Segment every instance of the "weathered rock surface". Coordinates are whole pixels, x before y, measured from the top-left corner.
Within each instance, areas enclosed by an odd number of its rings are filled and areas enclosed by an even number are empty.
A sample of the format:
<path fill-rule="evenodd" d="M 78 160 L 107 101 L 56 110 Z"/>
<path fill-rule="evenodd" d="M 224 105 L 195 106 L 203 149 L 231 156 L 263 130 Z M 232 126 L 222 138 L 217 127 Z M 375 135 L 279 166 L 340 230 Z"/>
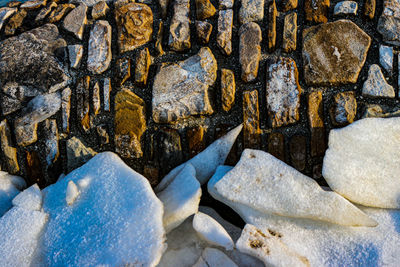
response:
<path fill-rule="evenodd" d="M 330 5 L 330 0 L 305 0 L 304 7 L 306 16 L 306 20 L 311 21 L 318 23 L 325 23 L 327 22 L 327 18 L 328 12 Z"/>
<path fill-rule="evenodd" d="M 28 14 L 26 10 L 23 9 L 19 11 L 10 18 L 5 28 L 5 31 L 4 31 L 6 35 L 14 35 L 17 31 L 22 25 L 24 20 L 27 15 Z"/>
<path fill-rule="evenodd" d="M 276 22 L 278 14 L 277 8 L 276 5 L 275 0 L 273 0 L 273 1 L 269 3 L 268 10 L 268 48 L 270 52 L 273 52 L 275 50 L 276 44 L 276 34 L 277 36 L 276 29 Z"/>
<path fill-rule="evenodd" d="M 222 107 L 224 111 L 228 112 L 231 108 L 235 101 L 236 86 L 235 81 L 235 77 L 233 71 L 228 69 L 221 69 L 221 97 Z"/>
<path fill-rule="evenodd" d="M 399 142 L 397 142 L 400 125 L 400 118 L 370 118 L 360 120 L 350 125 L 345 128 L 332 130 L 329 136 L 329 147 L 325 155 L 323 167 L 323 175 L 329 185 L 332 189 L 353 202 L 365 206 L 396 209 L 400 208 L 400 181 L 399 177 L 400 170 L 398 162 L 399 154 Z M 340 164 L 345 161 L 347 164 Z"/>
<path fill-rule="evenodd" d="M 110 25 L 107 21 L 103 20 L 98 20 L 95 24 L 92 29 L 90 35 L 88 51 L 88 57 L 87 64 L 88 70 L 95 74 L 100 74 L 108 69 L 111 61 L 112 56 L 111 47 L 111 40 L 112 30 Z"/>
<path fill-rule="evenodd" d="M 297 44 L 297 13 L 293 12 L 285 16 L 284 23 L 283 41 L 282 46 L 283 50 L 287 53 L 289 53 L 296 50 Z"/>
<path fill-rule="evenodd" d="M 153 97 L 152 101 L 153 111 L 153 120 L 158 123 L 163 123 L 172 122 L 195 115 L 205 115 L 212 114 L 213 110 L 209 102 L 208 87 L 214 84 L 217 74 L 217 62 L 209 48 L 201 48 L 198 54 L 178 63 L 168 64 L 163 64 L 155 78 L 153 86 Z"/>
<path fill-rule="evenodd" d="M 9 82 L 2 86 L 2 97 L 1 108 L 3 115 L 7 115 L 12 113 L 22 108 L 23 106 L 23 102 L 32 97 L 39 95 L 42 92 L 38 89 L 30 86 L 26 86 L 20 85 L 15 82 Z"/>
<path fill-rule="evenodd" d="M 226 9 L 232 9 L 234 4 L 234 0 L 219 0 L 219 10 Z"/>
<path fill-rule="evenodd" d="M 299 119 L 300 96 L 302 92 L 302 88 L 300 86 L 298 78 L 298 72 L 296 64 L 294 60 L 290 58 L 280 58 L 270 61 L 267 65 L 266 95 L 268 112 L 273 127 L 278 127 L 294 123 Z"/>
<path fill-rule="evenodd" d="M 39 8 L 45 6 L 47 2 L 47 0 L 33 0 L 31 1 L 27 1 L 21 5 L 20 6 L 21 9 L 24 9 L 31 10 Z"/>
<path fill-rule="evenodd" d="M 356 96 L 354 91 L 345 92 L 339 93 L 334 96 L 334 102 L 331 108 L 330 112 L 333 124 L 337 126 L 340 126 L 352 123 L 354 121 L 357 111 L 357 102 L 355 96 Z"/>
<path fill-rule="evenodd" d="M 118 28 L 118 42 L 120 54 L 129 51 L 130 51 L 145 44 L 150 41 L 152 36 L 153 30 L 153 15 L 152 11 L 149 6 L 139 3 L 128 3 L 123 5 L 117 6 L 114 12 Z"/>
<path fill-rule="evenodd" d="M 69 12 L 76 7 L 72 4 L 59 4 L 50 14 L 47 19 L 48 22 L 50 23 L 54 23 L 58 22 Z"/>
<path fill-rule="evenodd" d="M 337 3 L 334 8 L 334 15 L 356 15 L 358 10 L 358 6 L 357 2 L 353 1 L 342 1 L 338 3 Z"/>
<path fill-rule="evenodd" d="M 196 11 L 197 19 L 199 20 L 203 20 L 212 17 L 216 12 L 216 10 L 212 3 L 211 4 L 210 0 L 197 0 L 195 1 L 196 5 Z"/>
<path fill-rule="evenodd" d="M 395 45 L 400 45 L 400 2 L 396 0 L 383 0 L 383 11 L 379 19 L 377 28 L 378 32 L 382 35 L 385 42 Z"/>
<path fill-rule="evenodd" d="M 17 8 L 3 7 L 4 8 L 0 8 L 0 30 L 1 30 L 6 20 L 10 17 L 15 13 L 17 12 Z"/>
<path fill-rule="evenodd" d="M 51 2 L 47 7 L 41 9 L 37 15 L 35 19 L 35 22 L 39 22 L 44 20 L 51 12 L 57 8 L 57 4 L 55 2 Z"/>
<path fill-rule="evenodd" d="M 143 100 L 127 88 L 124 88 L 118 92 L 115 98 L 115 140 L 116 150 L 123 158 L 138 158 L 142 157 L 143 153 L 141 145 L 141 138 L 146 129 L 146 117 L 145 104 Z"/>
<path fill-rule="evenodd" d="M 128 57 L 124 57 L 122 58 L 121 58 L 116 61 L 117 71 L 117 77 L 118 83 L 119 85 L 123 85 L 131 76 L 131 59 Z"/>
<path fill-rule="evenodd" d="M 3 120 L 0 124 L 0 142 L 1 142 L 0 146 L 3 158 L 3 164 L 2 164 L 9 173 L 14 174 L 18 172 L 20 168 L 18 163 L 17 156 L 17 150 L 12 144 L 11 137 L 11 133 L 7 120 Z"/>
<path fill-rule="evenodd" d="M 164 53 L 162 42 L 163 42 L 163 38 L 164 24 L 162 20 L 159 21 L 158 31 L 156 37 L 155 45 L 155 49 L 159 56 L 162 56 Z"/>
<path fill-rule="evenodd" d="M 92 112 L 94 116 L 97 116 L 99 114 L 101 106 L 100 89 L 99 83 L 97 82 L 96 82 L 92 89 L 92 100 L 93 112 Z"/>
<path fill-rule="evenodd" d="M 44 131 L 45 135 L 44 142 L 45 149 L 44 150 L 45 152 L 47 165 L 49 166 L 56 162 L 60 154 L 58 140 L 59 140 L 59 136 L 58 132 L 57 123 L 55 119 L 46 119 L 44 123 Z"/>
<path fill-rule="evenodd" d="M 196 31 L 198 39 L 204 44 L 206 44 L 210 41 L 209 40 L 213 27 L 211 23 L 204 21 L 196 21 Z"/>
<path fill-rule="evenodd" d="M 83 46 L 78 44 L 76 45 L 68 45 L 68 50 L 70 66 L 71 68 L 78 69 L 80 66 L 81 60 L 83 56 Z"/>
<path fill-rule="evenodd" d="M 220 10 L 219 12 L 218 23 L 217 44 L 219 48 L 223 51 L 223 53 L 229 56 L 232 52 L 232 36 L 233 16 L 233 12 L 232 8 L 227 10 Z"/>
<path fill-rule="evenodd" d="M 80 79 L 77 84 L 75 93 L 76 95 L 77 102 L 76 107 L 77 105 L 76 110 L 78 121 L 78 122 L 85 132 L 86 132 L 91 128 L 90 109 L 90 76 L 85 76 Z"/>
<path fill-rule="evenodd" d="M 395 92 L 393 87 L 387 83 L 385 79 L 379 66 L 375 64 L 373 64 L 372 66 L 371 64 L 368 74 L 368 78 L 364 83 L 362 91 L 362 94 L 366 96 L 375 97 L 383 97 L 394 98 L 395 96 Z"/>
<path fill-rule="evenodd" d="M 371 38 L 355 24 L 348 20 L 340 20 L 333 22 L 324 24 L 308 28 L 303 31 L 303 50 L 304 74 L 307 85 L 336 85 L 350 83 L 356 83 L 359 74 L 365 62 L 368 50 L 371 43 Z"/>
<path fill-rule="evenodd" d="M 364 6 L 364 16 L 365 16 L 372 20 L 374 18 L 375 14 L 376 4 L 376 0 L 366 0 Z"/>
<path fill-rule="evenodd" d="M 78 39 L 82 40 L 84 28 L 87 23 L 87 17 L 86 15 L 88 7 L 84 4 L 80 4 L 79 6 L 74 9 L 64 18 L 63 25 L 64 29 L 74 34 Z"/>
<path fill-rule="evenodd" d="M 324 120 L 323 109 L 323 98 L 322 91 L 318 90 L 310 93 L 308 97 L 308 116 L 311 132 L 311 150 L 310 152 L 312 157 L 323 156 L 325 152 L 326 145 L 325 138 L 325 128 L 323 118 Z"/>
<path fill-rule="evenodd" d="M 386 46 L 384 45 L 380 45 L 379 50 L 379 62 L 380 64 L 389 74 L 391 77 L 393 70 L 393 57 L 394 59 L 393 51 L 393 47 Z"/>
<path fill-rule="evenodd" d="M 241 7 L 239 11 L 239 20 L 241 24 L 246 24 L 244 23 L 260 21 L 264 18 L 264 0 L 242 0 L 241 3 Z"/>
<path fill-rule="evenodd" d="M 385 118 L 396 117 L 400 117 L 400 111 L 399 107 L 394 108 L 394 109 L 388 107 L 388 106 L 372 104 L 366 106 L 365 111 L 362 117 L 363 118 Z"/>
<path fill-rule="evenodd" d="M 84 164 L 97 154 L 98 153 L 91 148 L 84 145 L 81 140 L 75 137 L 71 137 L 66 143 L 67 157 L 67 168 L 69 172 L 70 172 L 78 168 Z"/>
<path fill-rule="evenodd" d="M 151 63 L 151 57 L 148 49 L 147 47 L 139 51 L 136 57 L 135 72 L 135 82 L 140 85 L 146 85 L 147 83 L 148 76 L 149 70 Z"/>
<path fill-rule="evenodd" d="M 243 126 L 244 124 L 243 131 L 243 136 L 244 146 L 248 148 L 256 148 L 260 143 L 261 137 L 261 133 L 259 117 L 259 108 L 258 93 L 257 89 L 252 91 L 243 91 Z"/>
<path fill-rule="evenodd" d="M 190 0 L 175 0 L 173 8 L 173 16 L 171 22 L 169 33 L 170 33 L 169 37 L 168 44 L 172 50 L 177 51 L 183 51 L 191 47 L 190 32 L 190 20 L 189 16 L 190 8 Z"/>
<path fill-rule="evenodd" d="M 286 12 L 297 8 L 298 4 L 298 0 L 280 0 L 280 5 L 279 3 L 280 9 L 284 12 Z"/>
<path fill-rule="evenodd" d="M 68 87 L 62 91 L 61 99 L 61 106 L 62 126 L 62 131 L 65 133 L 69 133 L 70 125 L 70 121 L 69 123 L 70 118 L 71 108 L 71 98 L 72 92 L 70 88 Z"/>
<path fill-rule="evenodd" d="M 104 110 L 106 111 L 110 111 L 110 107 L 111 105 L 110 101 L 111 87 L 111 83 L 110 78 L 106 78 L 104 79 L 103 88 L 103 94 Z"/>
<path fill-rule="evenodd" d="M 253 22 L 249 22 L 241 26 L 239 30 L 239 60 L 241 64 L 241 76 L 242 80 L 246 82 L 250 82 L 256 79 L 258 74 L 259 63 L 261 55 L 261 48 L 260 44 L 262 39 L 262 33 L 259 25 Z"/>
<path fill-rule="evenodd" d="M 104 17 L 105 17 L 109 10 L 109 8 L 106 2 L 105 1 L 101 1 L 94 5 L 92 10 L 91 15 L 93 19 L 98 19 Z"/>

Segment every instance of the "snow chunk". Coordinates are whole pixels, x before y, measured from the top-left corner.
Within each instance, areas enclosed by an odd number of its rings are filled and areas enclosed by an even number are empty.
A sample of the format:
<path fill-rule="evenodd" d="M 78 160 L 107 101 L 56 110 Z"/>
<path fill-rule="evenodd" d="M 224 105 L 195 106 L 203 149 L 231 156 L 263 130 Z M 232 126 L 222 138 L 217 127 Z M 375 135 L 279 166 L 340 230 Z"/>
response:
<path fill-rule="evenodd" d="M 110 152 L 106 152 L 97 155 L 80 168 L 73 171 L 57 183 L 46 188 L 43 209 L 49 213 L 49 222 L 43 237 L 43 250 L 44 260 L 43 265 L 56 266 L 93 266 L 98 265 L 121 266 L 127 264 L 131 264 L 143 266 L 155 266 L 159 261 L 165 248 L 164 241 L 164 229 L 162 224 L 163 210 L 162 204 L 155 195 L 146 179 L 131 169 L 116 155 Z M 80 179 L 92 178 L 86 188 L 80 187 L 80 196 L 72 206 L 67 205 L 65 199 L 68 183 L 72 180 L 76 185 Z"/>
<path fill-rule="evenodd" d="M 72 205 L 75 201 L 77 197 L 78 197 L 80 193 L 78 188 L 74 182 L 69 180 L 66 192 L 66 201 L 68 205 Z"/>
<path fill-rule="evenodd" d="M 164 216 L 163 221 L 165 230 L 167 233 L 181 224 L 184 220 L 198 211 L 199 201 L 200 203 L 201 191 L 200 185 L 196 177 L 196 172 L 193 166 L 189 162 L 165 190 L 156 195 L 164 203 Z"/>
<path fill-rule="evenodd" d="M 323 175 L 331 188 L 336 192 L 353 202 L 366 206 L 386 208 L 400 208 L 400 118 L 367 118 L 358 121 L 344 128 L 340 129 L 332 130 L 329 135 L 329 148 L 326 152 L 323 165 Z"/>
<path fill-rule="evenodd" d="M 33 210 L 40 211 L 42 206 L 42 194 L 37 184 L 35 184 L 20 193 L 12 200 L 12 204 L 15 206 L 29 210 Z"/>
<path fill-rule="evenodd" d="M 201 237 L 212 245 L 224 247 L 227 250 L 232 250 L 234 245 L 232 239 L 225 229 L 214 219 L 210 216 L 199 211 L 194 217 L 193 222 L 193 227 Z"/>
<path fill-rule="evenodd" d="M 376 222 L 367 216 L 351 203 L 336 193 L 324 191 L 314 180 L 304 175 L 268 153 L 257 150 L 246 149 L 243 153 L 239 162 L 234 169 L 214 184 L 215 189 L 219 195 L 234 203 L 241 204 L 264 213 L 290 217 L 304 218 L 308 219 L 325 221 L 337 224 L 353 226 L 377 226 Z"/>
<path fill-rule="evenodd" d="M 38 211 L 30 210 L 18 207 L 14 207 L 3 216 L 0 219 L 0 252 L 1 266 L 8 266 L 23 267 L 31 265 L 41 232 L 47 220 L 47 214 Z"/>
<path fill-rule="evenodd" d="M 241 124 L 229 132 L 224 136 L 214 142 L 203 151 L 185 163 L 181 164 L 166 175 L 156 188 L 155 191 L 159 192 L 165 189 L 172 181 L 183 168 L 186 163 L 191 163 L 196 170 L 196 177 L 199 181 L 201 185 L 207 182 L 213 174 L 218 166 L 224 163 L 237 137 L 242 129 L 243 125 Z"/>
<path fill-rule="evenodd" d="M 11 175 L 6 172 L 0 171 L 0 217 L 12 207 L 12 200 L 19 192 L 19 190 L 22 190 L 26 185 L 25 181 L 20 177 Z"/>
<path fill-rule="evenodd" d="M 192 266 L 195 267 L 237 267 L 237 266 L 229 257 L 219 250 L 214 248 L 206 248 L 197 262 Z"/>

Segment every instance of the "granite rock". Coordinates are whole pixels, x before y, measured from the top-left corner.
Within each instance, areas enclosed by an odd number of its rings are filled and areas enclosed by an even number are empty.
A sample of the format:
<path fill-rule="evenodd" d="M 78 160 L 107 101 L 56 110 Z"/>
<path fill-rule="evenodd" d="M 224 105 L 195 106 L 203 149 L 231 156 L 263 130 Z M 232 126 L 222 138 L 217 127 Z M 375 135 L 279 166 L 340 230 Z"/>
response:
<path fill-rule="evenodd" d="M 356 15 L 358 10 L 358 6 L 357 2 L 353 1 L 342 1 L 338 3 L 337 3 L 334 8 L 334 15 L 338 16 L 339 15 Z"/>
<path fill-rule="evenodd" d="M 218 23 L 217 44 L 219 48 L 223 51 L 224 54 L 229 56 L 232 52 L 232 36 L 233 16 L 233 12 L 232 8 L 227 10 L 219 10 Z"/>
<path fill-rule="evenodd" d="M 103 20 L 98 20 L 94 25 L 90 33 L 90 36 L 88 48 L 88 55 L 87 64 L 88 70 L 95 74 L 100 74 L 108 69 L 112 58 L 111 45 L 111 40 L 112 30 L 110 25 L 107 21 Z"/>
<path fill-rule="evenodd" d="M 239 20 L 241 24 L 244 24 L 250 22 L 255 22 L 260 21 L 263 19 L 264 15 L 264 0 L 242 0 L 241 3 L 241 7 L 239 11 Z"/>
<path fill-rule="evenodd" d="M 261 55 L 261 48 L 262 34 L 261 29 L 258 24 L 253 22 L 249 22 L 241 26 L 239 30 L 239 60 L 241 64 L 241 76 L 242 80 L 246 82 L 250 82 L 256 79 L 258 74 L 259 63 Z"/>

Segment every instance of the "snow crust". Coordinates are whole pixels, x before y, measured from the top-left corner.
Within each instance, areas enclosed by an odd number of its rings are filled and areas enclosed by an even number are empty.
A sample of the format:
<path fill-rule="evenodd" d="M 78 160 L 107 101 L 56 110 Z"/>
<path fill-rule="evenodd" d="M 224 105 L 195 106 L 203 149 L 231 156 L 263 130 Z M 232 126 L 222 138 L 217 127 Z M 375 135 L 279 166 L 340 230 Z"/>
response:
<path fill-rule="evenodd" d="M 11 175 L 6 172 L 0 171 L 0 217 L 9 210 L 12 206 L 12 201 L 13 199 L 26 185 L 25 181 L 20 177 Z"/>
<path fill-rule="evenodd" d="M 38 211 L 40 211 L 42 206 L 42 194 L 37 184 L 35 184 L 20 193 L 12 200 L 12 204 L 19 207 L 23 208 L 27 210 Z"/>

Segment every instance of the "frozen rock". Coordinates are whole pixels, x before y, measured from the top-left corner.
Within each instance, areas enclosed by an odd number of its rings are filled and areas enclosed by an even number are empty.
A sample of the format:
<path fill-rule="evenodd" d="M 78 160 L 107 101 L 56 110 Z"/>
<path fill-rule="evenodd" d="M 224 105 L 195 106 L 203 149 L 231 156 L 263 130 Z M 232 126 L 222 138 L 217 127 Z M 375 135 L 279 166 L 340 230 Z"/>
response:
<path fill-rule="evenodd" d="M 358 121 L 344 128 L 340 129 L 332 130 L 329 135 L 329 148 L 326 152 L 324 159 L 323 170 L 323 176 L 331 188 L 336 192 L 353 202 L 366 206 L 375 207 L 400 209 L 400 166 L 398 160 L 400 156 L 400 145 L 397 141 L 398 135 L 400 128 L 400 118 L 366 118 Z M 339 164 L 345 162 L 347 164 Z"/>
<path fill-rule="evenodd" d="M 217 76 L 217 61 L 209 48 L 204 47 L 200 49 L 199 53 L 183 61 L 171 64 L 166 64 L 162 65 L 154 80 L 152 105 L 153 107 L 153 120 L 158 123 L 165 123 L 175 121 L 195 115 L 208 115 L 213 113 L 209 98 L 208 91 L 209 86 L 213 85 Z"/>
<path fill-rule="evenodd" d="M 68 184 L 66 192 L 66 202 L 68 205 L 72 205 L 75 201 L 79 195 L 80 193 L 79 189 L 73 181 L 69 181 Z"/>
<path fill-rule="evenodd" d="M 306 257 L 300 255 L 286 246 L 281 240 L 281 235 L 271 230 L 263 231 L 252 225 L 246 224 L 241 236 L 236 245 L 240 251 L 258 258 L 264 262 L 265 266 L 310 266 Z"/>
<path fill-rule="evenodd" d="M 185 163 L 181 164 L 166 175 L 156 188 L 155 191 L 159 192 L 163 190 L 174 180 L 177 175 L 184 167 L 186 163 L 190 163 L 196 170 L 196 177 L 199 181 L 201 185 L 207 182 L 208 180 L 213 174 L 218 166 L 224 163 L 232 147 L 235 142 L 237 137 L 241 131 L 243 126 L 239 125 L 224 136 L 214 142 L 203 151 Z"/>
<path fill-rule="evenodd" d="M 88 7 L 84 4 L 82 3 L 77 7 L 70 12 L 65 18 L 63 24 L 64 29 L 74 34 L 78 39 L 82 40 L 85 25 L 87 24 L 87 17 L 86 15 Z"/>
<path fill-rule="evenodd" d="M 182 170 L 170 184 L 164 190 L 157 194 L 157 196 L 162 202 L 164 206 L 164 215 L 163 222 L 166 233 L 168 233 L 172 230 L 180 225 L 184 220 L 198 211 L 199 201 L 200 203 L 201 191 L 200 185 L 196 177 L 196 172 L 193 166 L 190 163 L 185 165 L 185 166 Z"/>
<path fill-rule="evenodd" d="M 168 44 L 172 50 L 179 51 L 183 51 L 191 47 L 190 34 L 190 20 L 189 16 L 190 8 L 190 0 L 175 0 L 173 7 L 173 16 L 171 20 L 169 40 L 168 39 Z"/>
<path fill-rule="evenodd" d="M 100 20 L 95 23 L 90 33 L 89 45 L 88 50 L 88 57 L 87 64 L 88 70 L 95 74 L 100 74 L 107 70 L 110 64 L 112 56 L 111 47 L 111 34 L 112 30 L 110 24 L 104 20 Z"/>
<path fill-rule="evenodd" d="M 80 67 L 81 60 L 83 55 L 83 46 L 78 44 L 79 45 L 69 45 L 68 48 L 69 57 L 70 67 L 76 69 Z"/>
<path fill-rule="evenodd" d="M 357 14 L 358 6 L 357 2 L 353 1 L 342 1 L 338 3 L 337 3 L 334 8 L 334 15 L 355 15 Z"/>
<path fill-rule="evenodd" d="M 13 206 L 19 207 L 28 210 L 36 211 L 40 211 L 42 207 L 42 194 L 37 184 L 34 184 L 17 195 L 12 201 Z"/>
<path fill-rule="evenodd" d="M 395 92 L 393 87 L 387 83 L 385 78 L 380 68 L 377 64 L 372 64 L 368 72 L 368 77 L 363 86 L 362 93 L 364 96 L 377 97 L 383 97 L 394 98 L 395 96 Z"/>
<path fill-rule="evenodd" d="M 324 191 L 314 180 L 304 175 L 288 165 L 269 154 L 263 151 L 246 149 L 242 154 L 240 161 L 228 174 L 218 181 L 215 179 L 209 181 L 209 186 L 213 187 L 217 194 L 235 205 L 242 205 L 266 214 L 270 214 L 288 217 L 300 218 L 333 223 L 348 226 L 375 226 L 378 224 L 341 196 L 333 192 Z"/>
<path fill-rule="evenodd" d="M 1 30 L 6 20 L 11 16 L 17 11 L 17 8 L 2 7 L 4 8 L 0 8 L 0 30 Z"/>
<path fill-rule="evenodd" d="M 25 181 L 20 177 L 11 175 L 5 172 L 1 171 L 0 172 L 0 217 L 12 207 L 12 201 L 13 199 L 26 185 Z"/>
<path fill-rule="evenodd" d="M 380 65 L 390 74 L 388 75 L 392 75 L 393 69 L 393 47 L 386 46 L 384 45 L 380 45 L 379 50 L 380 60 L 379 58 Z"/>
<path fill-rule="evenodd" d="M 202 254 L 198 260 L 193 266 L 194 267 L 207 267 L 211 266 L 230 267 L 237 267 L 237 266 L 229 257 L 219 250 L 214 248 L 207 248 L 209 247 L 205 248 Z"/>
<path fill-rule="evenodd" d="M 131 169 L 117 156 L 109 151 L 100 154 L 56 183 L 46 188 L 43 208 L 49 215 L 49 220 L 43 236 L 43 244 L 41 248 L 43 256 L 43 265 L 65 265 L 84 266 L 105 265 L 116 266 L 125 265 L 156 266 L 160 259 L 165 248 L 164 244 L 165 232 L 162 224 L 163 208 L 162 204 L 154 194 L 148 181 L 142 176 Z M 71 206 L 67 205 L 65 198 L 68 185 L 71 181 L 80 186 L 80 195 Z"/>
<path fill-rule="evenodd" d="M 382 14 L 379 19 L 377 29 L 379 33 L 383 36 L 384 41 L 391 44 L 396 45 L 400 45 L 400 2 L 396 0 L 383 0 L 383 10 Z"/>
<path fill-rule="evenodd" d="M 200 236 L 202 238 L 212 245 L 223 247 L 227 250 L 233 250 L 234 245 L 232 239 L 225 229 L 214 219 L 210 216 L 201 212 L 195 214 L 193 221 L 193 227 Z"/>
<path fill-rule="evenodd" d="M 264 0 L 242 0 L 241 3 L 241 7 L 239 13 L 239 20 L 241 24 L 244 24 L 250 22 L 255 22 L 260 21 L 263 19 L 264 15 Z"/>

